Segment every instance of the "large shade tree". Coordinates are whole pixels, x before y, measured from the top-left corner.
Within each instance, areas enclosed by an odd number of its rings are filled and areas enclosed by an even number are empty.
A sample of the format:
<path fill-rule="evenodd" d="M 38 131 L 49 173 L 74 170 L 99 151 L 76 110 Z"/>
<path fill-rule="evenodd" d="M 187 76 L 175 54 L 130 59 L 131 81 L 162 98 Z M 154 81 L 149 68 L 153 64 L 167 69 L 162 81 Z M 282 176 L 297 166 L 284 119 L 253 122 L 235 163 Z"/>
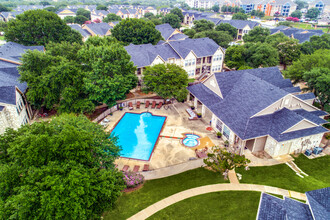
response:
<path fill-rule="evenodd" d="M 177 8 L 173 8 L 170 12 L 171 14 L 175 14 L 176 15 L 180 18 L 180 22 L 183 22 L 184 18 L 184 16 L 181 10 L 182 9 L 180 9 L 176 7 Z"/>
<path fill-rule="evenodd" d="M 249 16 L 243 13 L 239 12 L 240 13 L 236 13 L 232 16 L 232 20 L 247 20 L 248 17 Z"/>
<path fill-rule="evenodd" d="M 303 78 L 307 83 L 309 90 L 313 92 L 320 102 L 323 111 L 325 106 L 329 106 L 330 102 L 330 91 L 329 87 L 330 83 L 330 68 L 326 68 L 320 67 L 318 68 L 314 68 L 310 71 L 304 73 Z"/>
<path fill-rule="evenodd" d="M 107 209 L 112 207 L 124 188 L 123 175 L 114 167 L 113 162 L 119 155 L 119 149 L 114 138 L 109 138 L 100 126 L 91 122 L 85 116 L 62 115 L 49 122 L 34 123 L 30 125 L 26 125 L 16 130 L 9 129 L 0 138 L 0 219 L 96 219 Z"/>
<path fill-rule="evenodd" d="M 213 22 L 209 21 L 206 20 L 206 19 L 203 19 L 199 20 L 195 20 L 194 22 L 193 31 L 194 29 L 197 33 L 200 32 L 206 31 L 213 30 L 215 25 Z"/>
<path fill-rule="evenodd" d="M 148 92 L 154 92 L 158 95 L 164 98 L 175 98 L 181 101 L 185 99 L 187 94 L 186 88 L 188 84 L 188 76 L 185 70 L 178 66 L 174 64 L 159 64 L 153 66 L 147 67 L 143 74 L 143 78 L 144 90 Z"/>
<path fill-rule="evenodd" d="M 29 10 L 17 16 L 16 19 L 9 21 L 6 29 L 5 30 L 5 40 L 10 41 L 25 45 L 45 45 L 50 42 L 60 42 L 64 41 L 82 43 L 82 36 L 76 31 L 67 26 L 63 20 L 61 20 L 59 16 L 52 12 L 49 12 L 45 10 Z"/>
<path fill-rule="evenodd" d="M 121 17 L 113 13 L 111 13 L 107 14 L 107 15 L 103 20 L 103 22 L 108 23 L 112 21 L 120 21 L 121 19 Z"/>
<path fill-rule="evenodd" d="M 328 34 L 324 34 L 320 36 L 312 36 L 309 41 L 304 42 L 301 46 L 301 49 L 302 53 L 307 54 L 311 54 L 317 50 L 322 49 L 330 49 L 330 35 Z"/>
<path fill-rule="evenodd" d="M 143 20 L 144 19 L 126 19 L 118 23 L 112 30 L 112 36 L 116 38 L 117 40 L 122 41 L 125 45 L 129 45 L 130 43 L 135 44 L 145 44 L 150 43 L 155 44 L 159 43 L 157 42 L 162 39 L 161 34 L 158 30 L 156 30 L 155 26 L 152 22 Z"/>
<path fill-rule="evenodd" d="M 257 43 L 255 44 L 247 44 L 246 46 L 245 57 L 246 63 L 250 66 L 255 68 L 262 67 L 267 67 L 276 66 L 279 62 L 279 54 L 277 50 L 270 45 L 265 43 Z"/>
<path fill-rule="evenodd" d="M 293 61 L 292 65 L 288 67 L 288 68 L 284 73 L 285 77 L 295 81 L 295 82 L 302 81 L 303 79 L 303 74 L 310 71 L 314 68 L 319 67 L 329 68 L 330 70 L 330 50 L 329 50 L 321 49 L 323 50 L 318 50 L 314 52 L 314 53 L 310 55 L 304 55 L 303 53 L 297 61 Z"/>
<path fill-rule="evenodd" d="M 193 38 L 203 38 L 207 37 L 213 40 L 220 46 L 224 48 L 226 48 L 228 47 L 230 42 L 233 41 L 233 37 L 227 32 L 225 31 L 221 31 L 209 30 L 211 31 L 206 31 L 200 32 L 195 34 Z"/>
<path fill-rule="evenodd" d="M 175 14 L 170 13 L 166 15 L 164 15 L 166 16 L 162 18 L 162 23 L 166 23 L 170 24 L 172 28 L 180 28 L 181 26 L 181 21 L 179 16 Z"/>
<path fill-rule="evenodd" d="M 318 8 L 310 8 L 307 12 L 305 16 L 307 17 L 305 18 L 316 19 L 317 19 L 318 15 L 319 17 L 320 12 Z"/>
<path fill-rule="evenodd" d="M 270 30 L 267 28 L 259 27 L 255 27 L 255 28 L 249 31 L 249 33 L 244 35 L 243 38 L 244 42 L 255 42 L 253 43 L 261 42 L 265 42 L 266 38 L 270 35 Z"/>
<path fill-rule="evenodd" d="M 228 66 L 229 68 L 233 68 L 237 69 L 248 64 L 245 63 L 245 56 L 246 48 L 242 45 L 235 45 L 230 47 L 226 50 L 225 61 L 224 59 L 226 66 Z"/>
<path fill-rule="evenodd" d="M 290 39 L 290 40 L 285 41 L 278 44 L 277 47 L 279 53 L 280 63 L 284 65 L 284 68 L 285 70 L 287 65 L 291 65 L 293 61 L 295 61 L 299 59 L 301 52 L 300 47 L 301 49 L 301 47 L 298 41 L 294 39 Z"/>
<path fill-rule="evenodd" d="M 220 23 L 220 24 L 216 26 L 215 30 L 218 31 L 226 31 L 234 38 L 238 37 L 237 36 L 237 29 L 228 23 Z"/>

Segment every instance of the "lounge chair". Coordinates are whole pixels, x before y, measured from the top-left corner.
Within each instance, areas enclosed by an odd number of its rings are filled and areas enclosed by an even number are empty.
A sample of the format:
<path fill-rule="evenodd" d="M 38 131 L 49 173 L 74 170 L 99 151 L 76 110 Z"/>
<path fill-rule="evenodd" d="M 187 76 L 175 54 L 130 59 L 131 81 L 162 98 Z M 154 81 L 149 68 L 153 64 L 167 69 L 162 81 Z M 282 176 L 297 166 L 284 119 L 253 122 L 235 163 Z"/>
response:
<path fill-rule="evenodd" d="M 123 169 L 121 170 L 124 172 L 126 172 L 129 168 L 129 166 L 128 165 L 124 165 Z"/>
<path fill-rule="evenodd" d="M 153 101 L 152 104 L 151 108 L 154 109 L 156 106 L 156 101 Z"/>
<path fill-rule="evenodd" d="M 194 111 L 193 111 L 189 108 L 187 109 L 186 110 L 186 111 L 189 115 L 191 117 L 187 118 L 190 120 L 194 120 L 198 119 L 198 118 Z"/>
<path fill-rule="evenodd" d="M 133 172 L 138 172 L 140 167 L 141 166 L 135 165 L 133 169 Z"/>
<path fill-rule="evenodd" d="M 203 158 L 207 157 L 207 154 L 203 151 L 199 151 L 196 149 L 195 151 L 198 158 Z"/>
<path fill-rule="evenodd" d="M 140 104 L 141 104 L 139 100 L 136 105 L 136 108 L 139 109 L 140 109 Z"/>
<path fill-rule="evenodd" d="M 161 102 L 157 105 L 157 109 L 160 109 L 161 108 L 163 103 Z"/>
<path fill-rule="evenodd" d="M 128 104 L 129 110 L 132 110 L 133 109 L 133 105 L 132 102 L 129 102 Z"/>
<path fill-rule="evenodd" d="M 150 104 L 150 101 L 146 101 L 145 108 L 148 108 Z"/>
<path fill-rule="evenodd" d="M 142 171 L 145 172 L 145 171 L 149 171 L 149 165 L 147 164 L 145 164 Z"/>

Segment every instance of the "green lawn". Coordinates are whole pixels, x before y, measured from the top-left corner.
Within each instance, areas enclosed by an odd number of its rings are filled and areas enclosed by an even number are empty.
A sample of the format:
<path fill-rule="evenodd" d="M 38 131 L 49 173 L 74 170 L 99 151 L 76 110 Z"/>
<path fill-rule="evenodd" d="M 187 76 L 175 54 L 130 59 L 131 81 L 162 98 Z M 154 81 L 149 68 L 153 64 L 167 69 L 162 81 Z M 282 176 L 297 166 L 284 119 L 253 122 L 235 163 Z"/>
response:
<path fill-rule="evenodd" d="M 156 213 L 148 219 L 171 219 L 169 220 L 178 219 L 210 219 L 243 220 L 256 219 L 257 212 L 261 193 L 259 192 L 235 191 L 227 191 L 223 192 L 218 192 L 205 194 L 197 196 L 181 201 L 170 206 Z"/>
<path fill-rule="evenodd" d="M 236 169 L 236 172 L 242 174 L 242 180 L 239 181 L 242 183 L 251 183 L 256 184 L 273 186 L 296 191 L 300 192 L 304 192 L 330 186 L 330 179 L 329 170 L 330 156 L 327 156 L 311 160 L 307 158 L 303 155 L 301 155 L 294 161 L 300 169 L 309 175 L 308 177 L 302 178 L 295 174 L 295 172 L 289 168 L 286 164 L 264 167 L 251 167 L 250 170 L 246 171 L 242 168 Z"/>
<path fill-rule="evenodd" d="M 313 24 L 304 23 L 294 22 L 293 21 L 292 26 L 296 28 L 307 29 L 316 29 L 311 25 Z M 329 28 L 315 28 L 318 29 L 323 30 L 324 33 L 327 33 L 328 29 Z"/>
<path fill-rule="evenodd" d="M 165 178 L 147 181 L 141 189 L 132 193 L 124 194 L 119 198 L 114 209 L 109 212 L 105 213 L 104 219 L 126 219 L 152 204 L 160 200 L 179 192 L 192 188 L 205 185 L 228 182 L 229 181 L 224 181 L 223 177 L 217 173 L 202 168 L 191 170 L 183 173 Z"/>
<path fill-rule="evenodd" d="M 0 36 L 0 40 L 4 40 L 4 36 Z"/>

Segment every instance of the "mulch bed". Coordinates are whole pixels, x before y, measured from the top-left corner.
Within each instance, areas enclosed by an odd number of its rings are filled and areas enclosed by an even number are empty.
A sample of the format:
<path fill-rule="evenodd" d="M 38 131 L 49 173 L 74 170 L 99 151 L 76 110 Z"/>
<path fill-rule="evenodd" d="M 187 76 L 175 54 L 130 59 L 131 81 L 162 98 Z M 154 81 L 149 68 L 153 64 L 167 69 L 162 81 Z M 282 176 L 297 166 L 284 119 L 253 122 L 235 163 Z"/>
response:
<path fill-rule="evenodd" d="M 144 183 L 143 181 L 143 183 L 137 186 L 138 187 L 131 188 L 127 188 L 122 191 L 123 192 L 128 193 L 132 193 L 130 192 L 136 191 L 143 187 Z"/>

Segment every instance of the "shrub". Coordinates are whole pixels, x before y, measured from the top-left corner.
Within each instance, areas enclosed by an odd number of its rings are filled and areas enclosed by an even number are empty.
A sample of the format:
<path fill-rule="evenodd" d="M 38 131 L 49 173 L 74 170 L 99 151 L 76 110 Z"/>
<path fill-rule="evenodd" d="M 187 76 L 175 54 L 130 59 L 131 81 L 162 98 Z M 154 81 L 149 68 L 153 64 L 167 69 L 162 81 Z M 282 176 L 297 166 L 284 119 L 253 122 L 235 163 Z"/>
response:
<path fill-rule="evenodd" d="M 132 188 L 136 187 L 144 182 L 144 176 L 140 174 L 134 172 L 128 171 L 130 172 L 126 172 L 125 171 L 124 176 L 123 178 L 125 183 L 127 187 L 128 188 Z"/>

